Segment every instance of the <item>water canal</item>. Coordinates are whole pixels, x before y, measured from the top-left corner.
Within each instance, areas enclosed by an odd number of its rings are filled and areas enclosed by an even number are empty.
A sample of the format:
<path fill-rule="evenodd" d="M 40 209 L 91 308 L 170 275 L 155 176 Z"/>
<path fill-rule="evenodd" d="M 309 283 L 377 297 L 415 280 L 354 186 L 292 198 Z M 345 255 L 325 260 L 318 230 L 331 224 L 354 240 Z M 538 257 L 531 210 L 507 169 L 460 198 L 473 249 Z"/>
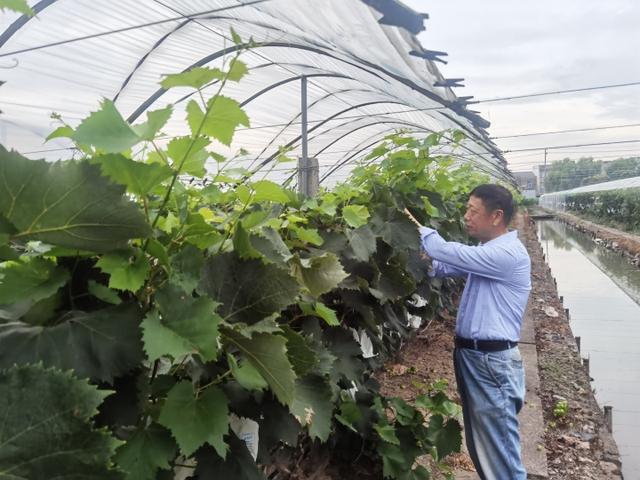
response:
<path fill-rule="evenodd" d="M 556 220 L 538 221 L 538 234 L 553 275 L 557 279 L 559 295 L 563 296 L 565 307 L 570 308 L 570 322 L 574 336 L 581 336 L 581 356 L 590 358 L 590 371 L 597 400 L 601 407 L 608 405 L 613 406 L 613 434 L 619 448 L 623 465 L 623 474 L 626 479 L 640 479 L 640 268 L 634 266 L 618 254 L 598 245 L 591 237 Z"/>

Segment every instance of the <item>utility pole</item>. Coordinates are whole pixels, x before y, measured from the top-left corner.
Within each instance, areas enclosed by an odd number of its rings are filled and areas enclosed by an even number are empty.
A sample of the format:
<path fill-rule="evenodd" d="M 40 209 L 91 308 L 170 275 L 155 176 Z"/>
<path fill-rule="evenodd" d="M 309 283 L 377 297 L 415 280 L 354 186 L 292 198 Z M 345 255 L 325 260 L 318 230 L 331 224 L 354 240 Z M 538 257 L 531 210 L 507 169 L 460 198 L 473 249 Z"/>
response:
<path fill-rule="evenodd" d="M 547 148 L 545 148 L 544 151 L 544 164 L 542 172 L 541 176 L 540 174 L 541 180 L 541 191 L 542 193 L 546 193 L 546 188 L 545 184 L 546 178 L 547 156 Z"/>

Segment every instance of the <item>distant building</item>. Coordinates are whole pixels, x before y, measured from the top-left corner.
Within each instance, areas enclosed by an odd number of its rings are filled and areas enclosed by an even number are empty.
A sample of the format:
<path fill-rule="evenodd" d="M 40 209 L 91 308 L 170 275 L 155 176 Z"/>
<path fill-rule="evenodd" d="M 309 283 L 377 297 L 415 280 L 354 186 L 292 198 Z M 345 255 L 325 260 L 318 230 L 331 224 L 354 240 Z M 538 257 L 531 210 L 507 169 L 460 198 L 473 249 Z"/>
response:
<path fill-rule="evenodd" d="M 525 198 L 535 198 L 538 194 L 538 184 L 536 175 L 532 172 L 513 172 L 513 175 L 516 180 L 518 188 L 522 193 Z"/>
<path fill-rule="evenodd" d="M 552 167 L 550 163 L 546 165 L 538 165 L 534 167 L 534 171 L 536 174 L 538 181 L 538 194 L 542 194 L 546 193 L 544 184 L 546 176 L 550 171 Z"/>

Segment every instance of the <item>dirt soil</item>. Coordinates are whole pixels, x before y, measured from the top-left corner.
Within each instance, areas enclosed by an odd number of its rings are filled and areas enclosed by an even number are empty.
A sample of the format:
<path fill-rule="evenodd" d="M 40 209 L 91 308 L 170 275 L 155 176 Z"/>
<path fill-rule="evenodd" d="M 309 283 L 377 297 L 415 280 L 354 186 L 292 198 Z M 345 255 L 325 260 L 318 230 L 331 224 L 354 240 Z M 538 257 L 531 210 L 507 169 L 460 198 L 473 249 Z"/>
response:
<path fill-rule="evenodd" d="M 532 300 L 541 385 L 539 394 L 542 401 L 545 426 L 545 445 L 548 461 L 549 478 L 578 480 L 597 479 L 621 479 L 619 455 L 615 443 L 606 428 L 603 414 L 595 399 L 584 367 L 551 274 L 544 260 L 534 224 L 527 216 L 519 216 L 514 223 L 532 259 Z M 415 336 L 400 353 L 397 361 L 389 364 L 378 376 L 384 395 L 413 399 L 423 390 L 414 383 L 428 384 L 444 378 L 449 382 L 449 395 L 458 401 L 452 360 L 455 317 L 447 312 L 443 312 L 442 318 L 431 322 L 429 328 Z M 461 453 L 451 457 L 449 464 L 456 470 L 474 470 L 468 455 Z M 554 414 L 554 407 L 564 399 L 569 407 L 565 415 Z M 556 312 L 557 316 L 549 316 L 550 307 Z"/>

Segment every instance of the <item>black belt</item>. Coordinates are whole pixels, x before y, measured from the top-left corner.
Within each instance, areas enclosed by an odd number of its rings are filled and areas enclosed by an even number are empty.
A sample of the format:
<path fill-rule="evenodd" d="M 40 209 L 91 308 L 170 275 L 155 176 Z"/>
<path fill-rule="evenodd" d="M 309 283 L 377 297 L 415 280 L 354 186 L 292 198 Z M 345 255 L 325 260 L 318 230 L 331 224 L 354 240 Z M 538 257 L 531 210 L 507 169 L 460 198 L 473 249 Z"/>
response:
<path fill-rule="evenodd" d="M 479 340 L 456 337 L 455 342 L 456 347 L 476 350 L 486 352 L 492 352 L 501 351 L 513 348 L 517 346 L 519 342 L 514 342 L 507 340 Z"/>

